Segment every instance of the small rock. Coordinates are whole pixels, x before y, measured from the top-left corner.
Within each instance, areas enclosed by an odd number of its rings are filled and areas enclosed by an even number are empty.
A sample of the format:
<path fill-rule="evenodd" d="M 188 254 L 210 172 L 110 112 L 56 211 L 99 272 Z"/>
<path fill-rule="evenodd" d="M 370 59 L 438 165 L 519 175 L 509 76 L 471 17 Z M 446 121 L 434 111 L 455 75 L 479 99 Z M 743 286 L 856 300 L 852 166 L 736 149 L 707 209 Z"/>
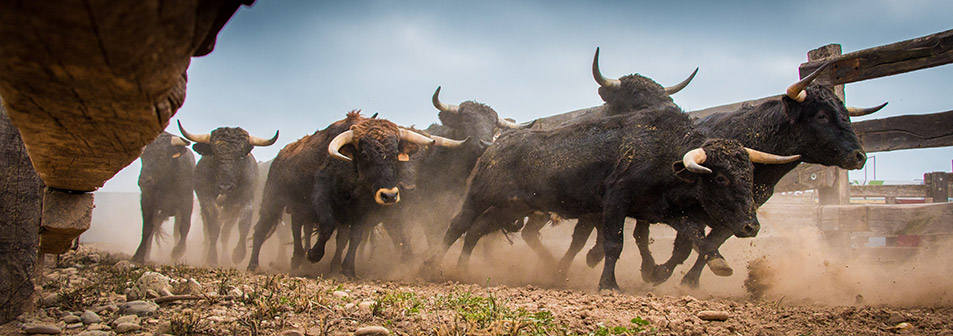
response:
<path fill-rule="evenodd" d="M 157 319 L 148 319 L 146 322 L 146 323 L 151 324 L 158 324 L 160 321 Z"/>
<path fill-rule="evenodd" d="M 70 324 L 69 324 L 64 328 L 69 329 L 74 329 L 81 328 L 83 327 L 83 323 L 79 322 L 76 323 Z"/>
<path fill-rule="evenodd" d="M 702 311 L 697 314 L 697 317 L 703 320 L 708 321 L 723 321 L 727 320 L 730 316 L 729 312 L 723 311 Z"/>
<path fill-rule="evenodd" d="M 106 329 L 106 326 L 104 324 L 100 323 L 92 323 L 94 324 L 90 324 L 87 328 L 87 330 L 91 330 L 95 331 L 98 330 L 102 330 Z"/>
<path fill-rule="evenodd" d="M 363 301 L 365 302 L 361 302 L 358 306 L 360 310 L 367 312 L 371 312 L 373 307 L 376 303 L 375 301 Z"/>
<path fill-rule="evenodd" d="M 164 334 L 171 333 L 171 322 L 167 321 L 165 321 L 158 324 L 156 331 L 157 334 Z"/>
<path fill-rule="evenodd" d="M 116 326 L 115 331 L 118 333 L 124 333 L 134 331 L 136 331 L 140 329 L 140 325 L 137 323 L 121 323 Z"/>
<path fill-rule="evenodd" d="M 300 331 L 296 330 L 285 330 L 278 334 L 280 336 L 305 336 L 305 334 Z"/>
<path fill-rule="evenodd" d="M 243 297 L 244 295 L 244 294 L 240 289 L 236 288 L 231 288 L 226 294 L 235 297 Z"/>
<path fill-rule="evenodd" d="M 350 295 L 346 292 L 342 291 L 335 291 L 331 294 L 334 296 L 340 298 L 348 297 Z"/>
<path fill-rule="evenodd" d="M 384 336 L 389 335 L 389 330 L 383 327 L 379 326 L 369 326 L 367 327 L 363 327 L 356 330 L 354 336 Z"/>
<path fill-rule="evenodd" d="M 65 315 L 62 319 L 65 323 L 70 324 L 81 322 L 82 320 L 81 318 L 72 314 L 67 314 L 69 315 Z"/>
<path fill-rule="evenodd" d="M 102 322 L 102 320 L 100 316 L 94 312 L 89 310 L 85 310 L 80 317 L 82 322 L 85 324 L 89 325 L 94 323 L 98 323 Z"/>
<path fill-rule="evenodd" d="M 147 289 L 145 292 L 145 297 L 148 298 L 152 299 L 161 297 L 161 295 L 156 291 L 152 289 Z"/>
<path fill-rule="evenodd" d="M 908 320 L 904 315 L 898 312 L 891 312 L 889 317 L 887 321 L 887 324 L 896 325 L 902 322 L 904 322 Z"/>
<path fill-rule="evenodd" d="M 39 301 L 39 302 L 41 306 L 51 306 L 56 305 L 59 301 L 59 295 L 56 293 L 51 293 L 43 296 Z"/>
<path fill-rule="evenodd" d="M 26 334 L 61 334 L 63 330 L 58 327 L 49 325 L 25 324 L 23 326 L 23 332 Z"/>
<path fill-rule="evenodd" d="M 115 269 L 122 271 L 127 271 L 133 269 L 137 267 L 129 261 L 127 260 L 120 260 L 120 261 L 116 263 L 113 267 Z"/>
<path fill-rule="evenodd" d="M 111 331 L 92 330 L 88 330 L 78 334 L 77 336 L 113 336 L 117 335 L 115 333 Z"/>
<path fill-rule="evenodd" d="M 152 302 L 142 301 L 132 301 L 124 303 L 119 310 L 121 314 L 126 315 L 134 314 L 140 316 L 151 315 L 158 309 L 158 305 Z"/>
<path fill-rule="evenodd" d="M 116 327 L 121 324 L 131 323 L 132 324 L 136 324 L 138 325 L 140 321 L 138 316 L 134 315 L 125 315 L 118 318 L 114 321 L 112 323 L 113 326 Z"/>
<path fill-rule="evenodd" d="M 349 303 L 345 305 L 344 308 L 345 311 L 350 311 L 354 309 L 356 305 L 353 303 Z"/>
<path fill-rule="evenodd" d="M 224 321 L 225 320 L 223 317 L 219 316 L 211 316 L 207 318 L 207 319 L 213 322 L 220 323 Z"/>

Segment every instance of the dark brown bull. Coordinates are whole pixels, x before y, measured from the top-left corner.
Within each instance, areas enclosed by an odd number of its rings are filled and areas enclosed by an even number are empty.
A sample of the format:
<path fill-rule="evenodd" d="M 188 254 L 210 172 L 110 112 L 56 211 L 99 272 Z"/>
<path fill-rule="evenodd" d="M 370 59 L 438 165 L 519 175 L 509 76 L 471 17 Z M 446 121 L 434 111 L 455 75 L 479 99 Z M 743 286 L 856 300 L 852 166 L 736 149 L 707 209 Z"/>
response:
<path fill-rule="evenodd" d="M 349 248 L 342 266 L 344 275 L 355 277 L 354 256 L 365 226 L 375 221 L 371 218 L 382 205 L 393 205 L 400 201 L 401 194 L 398 184 L 399 164 L 406 161 L 423 146 L 451 145 L 456 142 L 437 137 L 431 138 L 400 127 L 387 120 L 361 117 L 358 111 L 352 111 L 344 119 L 284 147 L 272 163 L 265 186 L 258 222 L 255 227 L 254 244 L 248 267 L 251 271 L 257 269 L 260 249 L 267 235 L 278 222 L 282 211 L 291 212 L 294 237 L 293 265 L 299 264 L 305 253 L 301 247 L 301 226 L 306 223 L 318 225 L 318 240 L 306 255 L 309 261 L 316 262 L 323 259 L 325 244 L 338 225 L 349 226 Z"/>
<path fill-rule="evenodd" d="M 232 253 L 232 261 L 237 264 L 243 260 L 246 252 L 246 238 L 251 225 L 252 205 L 258 174 L 257 162 L 250 151 L 256 146 L 269 146 L 277 142 L 278 132 L 269 140 L 249 135 L 247 131 L 240 128 L 220 127 L 207 134 L 195 135 L 189 133 L 179 124 L 180 131 L 185 138 L 195 142 L 193 149 L 202 156 L 195 167 L 194 188 L 199 201 L 208 247 L 206 261 L 211 264 L 217 264 L 217 247 L 220 240 L 224 249 L 227 245 L 231 230 L 237 223 L 239 230 L 239 239 Z"/>
<path fill-rule="evenodd" d="M 145 263 L 150 250 L 153 236 L 157 230 L 161 230 L 161 224 L 169 217 L 175 217 L 174 231 L 177 239 L 171 254 L 174 260 L 180 258 L 185 250 L 185 244 L 190 228 L 194 200 L 192 178 L 195 161 L 194 155 L 188 148 L 189 142 L 179 137 L 163 131 L 152 143 L 146 146 L 140 159 L 142 164 L 138 182 L 141 192 L 140 202 L 143 222 L 142 236 L 140 244 L 132 258 L 133 262 Z"/>

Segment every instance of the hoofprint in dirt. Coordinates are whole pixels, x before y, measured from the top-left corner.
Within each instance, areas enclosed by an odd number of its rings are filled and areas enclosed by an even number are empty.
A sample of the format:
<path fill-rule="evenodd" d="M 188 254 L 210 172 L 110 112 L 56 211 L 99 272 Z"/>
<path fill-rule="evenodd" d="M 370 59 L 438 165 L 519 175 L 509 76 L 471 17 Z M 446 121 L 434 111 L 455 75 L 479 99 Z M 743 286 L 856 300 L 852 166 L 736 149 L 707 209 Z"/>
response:
<path fill-rule="evenodd" d="M 11 335 L 29 331 L 58 330 L 70 335 L 99 330 L 91 334 L 256 335 L 318 335 L 371 334 L 383 332 L 400 335 L 612 335 L 635 334 L 680 335 L 873 335 L 908 334 L 953 335 L 953 307 L 822 306 L 789 304 L 781 300 L 700 299 L 688 296 L 604 293 L 523 287 L 483 286 L 475 284 L 366 281 L 342 282 L 330 279 L 293 277 L 283 274 L 256 274 L 235 270 L 162 265 L 134 266 L 123 257 L 83 247 L 60 257 L 56 264 L 44 269 L 44 279 L 39 281 L 35 309 L 0 327 L 0 334 Z"/>

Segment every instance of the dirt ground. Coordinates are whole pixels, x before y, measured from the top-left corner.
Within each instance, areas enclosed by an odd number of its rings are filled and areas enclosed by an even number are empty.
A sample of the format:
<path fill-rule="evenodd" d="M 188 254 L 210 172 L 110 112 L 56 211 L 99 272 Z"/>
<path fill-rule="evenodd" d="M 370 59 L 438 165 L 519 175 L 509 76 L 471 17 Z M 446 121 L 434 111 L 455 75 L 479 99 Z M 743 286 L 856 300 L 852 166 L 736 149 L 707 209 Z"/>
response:
<path fill-rule="evenodd" d="M 621 292 L 596 291 L 600 267 L 573 266 L 565 278 L 555 278 L 552 271 L 527 250 L 516 234 L 508 240 L 493 236 L 476 250 L 467 272 L 453 269 L 460 248 L 452 249 L 443 262 L 442 272 L 423 278 L 417 265 L 393 262 L 394 251 L 365 251 L 358 262 L 358 274 L 364 280 L 350 281 L 334 275 L 325 276 L 329 266 L 325 260 L 305 270 L 290 272 L 280 258 L 263 260 L 264 270 L 258 273 L 245 272 L 240 264 L 230 268 L 164 264 L 130 265 L 126 253 L 85 246 L 46 264 L 44 279 L 37 283 L 36 308 L 0 328 L 0 335 L 20 334 L 24 323 L 58 326 L 65 334 L 104 335 L 120 330 L 114 323 L 122 314 L 122 304 L 137 298 L 129 293 L 145 273 L 156 272 L 173 280 L 171 294 L 193 295 L 160 304 L 156 312 L 141 315 L 138 328 L 122 334 L 271 335 L 343 335 L 368 332 L 367 327 L 382 327 L 397 335 L 615 335 L 638 334 L 675 335 L 953 335 L 953 286 L 950 257 L 941 252 L 943 246 L 922 249 L 901 259 L 833 252 L 809 231 L 771 232 L 756 240 L 730 240 L 722 250 L 736 271 L 731 277 L 719 278 L 706 269 L 699 289 L 684 288 L 677 283 L 688 266 L 682 265 L 669 282 L 657 287 L 642 283 L 637 271 L 638 257 L 629 240 L 618 271 Z M 64 316 L 71 312 L 77 316 L 87 309 L 99 314 L 102 324 L 67 324 Z M 663 261 L 671 242 L 664 230 L 657 230 L 657 261 Z M 180 288 L 190 278 L 201 286 L 190 291 Z M 724 320 L 707 320 L 707 314 L 723 315 Z M 150 293 L 147 302 L 167 294 Z M 201 247 L 189 247 L 194 254 Z"/>

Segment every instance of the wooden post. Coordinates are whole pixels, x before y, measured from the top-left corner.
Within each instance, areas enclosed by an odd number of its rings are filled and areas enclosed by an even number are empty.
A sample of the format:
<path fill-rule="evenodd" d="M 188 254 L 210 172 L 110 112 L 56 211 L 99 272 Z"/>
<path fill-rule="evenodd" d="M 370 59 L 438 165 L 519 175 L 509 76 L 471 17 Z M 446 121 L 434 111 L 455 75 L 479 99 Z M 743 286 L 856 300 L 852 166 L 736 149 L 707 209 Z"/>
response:
<path fill-rule="evenodd" d="M 949 201 L 949 186 L 951 174 L 943 172 L 924 173 L 924 182 L 928 188 L 927 197 L 931 197 L 933 203 L 944 203 Z"/>
<path fill-rule="evenodd" d="M 850 197 L 849 194 L 849 183 L 847 171 L 836 167 L 830 167 L 834 172 L 835 179 L 833 185 L 829 187 L 818 188 L 818 195 L 820 204 L 825 205 L 849 204 Z M 831 44 L 809 51 L 808 54 L 808 61 L 814 61 L 840 55 L 842 54 L 841 44 Z M 838 98 L 844 101 L 845 98 L 843 85 L 835 85 L 833 89 Z M 801 73 L 802 78 L 809 73 Z M 825 82 L 830 83 L 830 81 Z"/>
<path fill-rule="evenodd" d="M 17 129 L 10 122 L 1 103 L 0 105 L 0 324 L 6 323 L 14 319 L 23 312 L 29 303 L 34 291 L 34 284 L 32 280 L 37 259 L 38 232 L 40 225 L 41 204 L 43 183 L 32 166 Z"/>

